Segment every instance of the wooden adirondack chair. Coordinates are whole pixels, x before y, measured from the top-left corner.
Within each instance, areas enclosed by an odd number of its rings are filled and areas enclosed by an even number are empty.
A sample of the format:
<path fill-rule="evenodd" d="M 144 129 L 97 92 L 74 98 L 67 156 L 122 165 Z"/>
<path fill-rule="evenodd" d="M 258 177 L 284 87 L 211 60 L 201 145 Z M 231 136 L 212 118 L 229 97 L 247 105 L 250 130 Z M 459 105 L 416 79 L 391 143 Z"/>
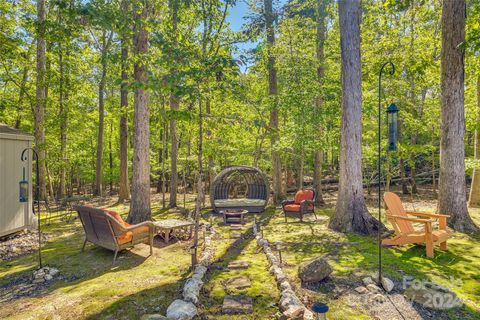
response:
<path fill-rule="evenodd" d="M 384 192 L 384 200 L 387 206 L 387 210 L 386 217 L 392 225 L 395 231 L 395 235 L 391 238 L 382 240 L 382 244 L 392 246 L 410 244 L 418 244 L 425 243 L 426 247 L 426 255 L 430 258 L 434 258 L 434 252 L 433 245 L 440 244 L 440 250 L 447 250 L 447 240 L 449 236 L 449 232 L 446 228 L 446 219 L 449 215 L 406 211 L 403 206 L 400 198 L 395 194 L 391 192 Z M 411 222 L 420 223 L 424 224 L 424 230 L 415 230 Z M 432 224 L 437 219 L 439 223 L 439 229 L 433 231 Z"/>

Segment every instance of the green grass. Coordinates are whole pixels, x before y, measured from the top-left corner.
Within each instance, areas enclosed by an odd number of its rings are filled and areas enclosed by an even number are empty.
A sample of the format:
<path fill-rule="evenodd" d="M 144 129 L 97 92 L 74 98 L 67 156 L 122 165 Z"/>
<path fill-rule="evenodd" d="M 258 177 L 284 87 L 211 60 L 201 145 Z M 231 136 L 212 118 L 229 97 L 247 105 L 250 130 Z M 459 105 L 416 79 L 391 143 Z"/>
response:
<path fill-rule="evenodd" d="M 143 245 L 121 254 L 118 262 L 112 265 L 113 252 L 89 245 L 84 253 L 79 252 L 83 241 L 83 229 L 78 221 L 68 224 L 57 217 L 44 229 L 50 238 L 43 248 L 44 263 L 60 269 L 63 279 L 54 282 L 35 295 L 31 295 L 0 304 L 0 319 L 137 319 L 144 313 L 164 313 L 172 301 L 180 296 L 184 280 L 189 277 L 190 257 L 188 250 L 189 242 L 179 242 L 155 248 L 153 257 L 148 257 L 148 247 Z M 250 235 L 252 216 L 248 215 L 248 224 L 240 231 L 246 237 L 237 241 L 230 239 L 230 228 L 224 225 L 218 217 L 213 221 L 218 233 L 215 239 L 215 261 L 207 276 L 200 300 L 200 313 L 212 319 L 230 319 L 234 320 L 273 319 L 278 311 L 279 292 L 274 279 L 268 272 L 268 262 Z M 351 286 L 361 282 L 361 278 L 376 271 L 378 258 L 376 238 L 333 232 L 327 228 L 328 218 L 334 211 L 331 207 L 317 209 L 318 221 L 300 222 L 290 217 L 287 224 L 278 210 L 269 209 L 261 216 L 265 220 L 264 235 L 270 242 L 281 241 L 286 244 L 282 252 L 285 271 L 296 286 L 300 288 L 297 272 L 299 263 L 320 255 L 326 255 L 334 270 L 332 275 L 333 281 L 343 281 Z M 447 286 L 451 284 L 451 277 L 457 281 L 452 289 L 465 303 L 462 308 L 449 311 L 446 315 L 451 319 L 480 319 L 480 259 L 479 240 L 456 232 L 449 242 L 449 249 L 446 253 L 435 249 L 435 259 L 427 259 L 423 246 L 407 246 L 400 248 L 383 248 L 384 273 L 400 283 L 404 274 L 420 279 L 425 279 Z M 299 289 L 311 301 L 318 299 L 329 303 L 329 319 L 371 319 L 366 311 L 354 306 L 349 306 L 344 300 L 332 297 L 331 280 L 314 291 Z M 33 253 L 8 262 L 0 262 L 0 286 L 8 285 L 28 276 L 37 265 L 37 254 Z M 220 313 L 224 294 L 248 294 L 254 298 L 254 315 L 224 316 Z M 241 291 L 225 289 L 224 283 L 227 279 L 247 274 L 253 282 L 251 287 Z M 224 271 L 229 262 L 234 260 L 247 260 L 250 264 L 249 269 Z M 154 218 L 179 217 L 176 212 L 161 209 L 158 205 L 153 207 Z M 125 205 L 111 207 L 125 216 L 128 209 Z M 472 216 L 480 225 L 480 210 L 470 210 Z M 209 214 L 205 213 L 203 221 L 209 221 Z M 189 207 L 193 207 L 193 197 L 188 202 Z"/>

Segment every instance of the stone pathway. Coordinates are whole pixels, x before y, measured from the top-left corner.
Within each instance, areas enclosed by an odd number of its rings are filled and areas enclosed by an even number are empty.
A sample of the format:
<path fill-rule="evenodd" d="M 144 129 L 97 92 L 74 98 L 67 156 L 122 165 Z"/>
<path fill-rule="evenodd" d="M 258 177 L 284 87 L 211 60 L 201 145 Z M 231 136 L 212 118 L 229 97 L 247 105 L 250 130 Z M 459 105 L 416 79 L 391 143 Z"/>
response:
<path fill-rule="evenodd" d="M 244 294 L 239 294 L 237 295 L 225 295 L 222 307 L 222 314 L 248 314 L 253 313 L 253 298 Z M 251 280 L 246 274 L 241 276 L 235 276 L 225 281 L 224 285 L 227 292 L 240 291 L 251 287 Z M 235 270 L 246 270 L 250 267 L 248 261 L 239 260 L 235 260 L 228 263 L 227 272 Z M 238 224 L 230 225 L 230 239 L 241 239 L 242 235 L 241 233 L 245 226 Z"/>
<path fill-rule="evenodd" d="M 236 261 L 231 261 L 228 265 L 228 269 L 234 270 L 237 269 L 246 269 L 249 267 L 249 263 L 247 261 L 239 260 L 234 260 Z"/>
<path fill-rule="evenodd" d="M 247 276 L 242 276 L 233 278 L 227 280 L 225 284 L 226 288 L 226 289 L 231 290 L 233 289 L 240 290 L 248 288 L 251 286 L 251 281 L 249 277 Z"/>
<path fill-rule="evenodd" d="M 245 314 L 253 312 L 253 298 L 246 295 L 226 295 L 223 302 L 222 309 L 222 313 L 227 314 Z"/>

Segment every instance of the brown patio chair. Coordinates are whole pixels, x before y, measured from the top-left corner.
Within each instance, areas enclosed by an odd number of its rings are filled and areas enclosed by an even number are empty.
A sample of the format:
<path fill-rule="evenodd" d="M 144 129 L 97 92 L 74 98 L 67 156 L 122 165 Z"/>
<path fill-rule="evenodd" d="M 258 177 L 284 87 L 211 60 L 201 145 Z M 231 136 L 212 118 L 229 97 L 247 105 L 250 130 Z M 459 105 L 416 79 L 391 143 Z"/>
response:
<path fill-rule="evenodd" d="M 449 232 L 446 227 L 446 220 L 449 216 L 448 215 L 418 212 L 406 211 L 404 208 L 400 198 L 394 193 L 390 192 L 384 192 L 384 200 L 388 209 L 386 213 L 386 217 L 392 225 L 395 231 L 395 235 L 391 238 L 382 240 L 383 245 L 393 246 L 409 244 L 420 244 L 425 243 L 426 247 L 426 255 L 430 258 L 434 258 L 434 245 L 439 244 L 441 250 L 447 250 L 447 240 L 449 237 Z M 424 224 L 424 230 L 415 230 L 411 222 Z M 438 230 L 433 230 L 432 224 L 434 220 L 438 220 L 439 224 Z"/>
<path fill-rule="evenodd" d="M 150 245 L 150 256 L 153 251 L 153 244 L 154 226 L 152 222 L 148 221 L 133 225 L 127 224 L 117 213 L 87 206 L 75 205 L 74 208 L 77 211 L 85 232 L 85 240 L 82 249 L 83 253 L 87 241 L 110 250 L 114 251 L 114 255 L 113 262 L 115 262 L 118 252 L 125 249 L 133 247 L 137 244 L 144 243 Z"/>

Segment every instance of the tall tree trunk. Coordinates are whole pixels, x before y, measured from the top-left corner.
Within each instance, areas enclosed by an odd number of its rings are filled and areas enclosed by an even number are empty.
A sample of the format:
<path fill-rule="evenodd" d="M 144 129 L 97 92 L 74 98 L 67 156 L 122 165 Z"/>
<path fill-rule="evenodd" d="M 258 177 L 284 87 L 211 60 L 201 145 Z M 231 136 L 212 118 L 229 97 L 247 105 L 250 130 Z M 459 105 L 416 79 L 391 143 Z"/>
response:
<path fill-rule="evenodd" d="M 478 162 L 480 162 L 480 130 L 478 127 L 480 124 L 480 75 L 477 79 L 477 129 L 475 131 L 475 159 L 477 162 L 477 166 L 473 171 L 471 186 L 469 198 L 469 207 L 480 207 L 480 168 L 478 168 Z"/>
<path fill-rule="evenodd" d="M 361 120 L 362 116 L 361 76 L 360 43 L 360 18 L 361 12 L 359 0 L 339 0 L 340 33 L 342 68 L 342 104 L 341 137 L 340 169 L 338 197 L 335 212 L 330 221 L 329 227 L 337 231 L 348 232 L 355 232 L 363 234 L 372 234 L 380 228 L 385 229 L 384 225 L 372 217 L 367 210 L 363 193 L 362 172 Z"/>
<path fill-rule="evenodd" d="M 97 139 L 96 158 L 96 175 L 94 195 L 101 196 L 103 195 L 103 149 L 104 127 L 104 98 L 106 81 L 107 65 L 107 31 L 103 29 L 102 37 L 101 60 L 101 76 L 98 89 L 99 116 L 98 131 Z"/>
<path fill-rule="evenodd" d="M 123 33 L 121 41 L 121 81 L 122 79 L 120 94 L 120 105 L 121 109 L 120 126 L 120 173 L 119 196 L 119 203 L 129 199 L 130 199 L 129 179 L 128 172 L 128 81 L 129 77 L 128 72 L 128 46 L 129 38 L 126 31 Z M 128 12 L 128 0 L 122 0 L 122 9 L 125 14 Z"/>
<path fill-rule="evenodd" d="M 285 197 L 282 191 L 282 166 L 280 157 L 276 144 L 279 139 L 278 125 L 279 123 L 278 114 L 277 79 L 277 73 L 275 65 L 275 58 L 272 52 L 275 42 L 274 19 L 272 0 L 264 0 L 264 6 L 266 29 L 268 60 L 267 64 L 269 83 L 269 95 L 271 98 L 273 106 L 272 106 L 270 114 L 270 122 L 269 124 L 271 132 L 272 164 L 272 169 L 273 203 L 276 205 L 280 203 Z"/>
<path fill-rule="evenodd" d="M 136 58 L 134 68 L 134 75 L 135 81 L 141 85 L 135 89 L 134 98 L 134 130 L 133 153 L 132 198 L 128 221 L 131 223 L 137 223 L 151 219 L 150 194 L 150 164 L 149 153 L 150 149 L 149 124 L 150 117 L 149 104 L 149 94 L 145 87 L 147 85 L 148 75 L 144 57 L 148 52 L 148 32 L 145 25 L 148 18 L 148 2 L 144 0 L 136 2 L 134 4 L 133 16 L 134 20 L 134 47 Z"/>
<path fill-rule="evenodd" d="M 36 96 L 35 119 L 35 147 L 38 154 L 39 166 L 39 177 L 35 178 L 40 180 L 40 199 L 46 199 L 46 191 L 45 146 L 45 119 L 46 87 L 46 62 L 45 21 L 46 17 L 45 6 L 45 0 L 37 0 L 37 21 L 38 25 L 37 32 L 37 42 L 36 65 L 37 72 L 36 85 Z"/>
<path fill-rule="evenodd" d="M 67 113 L 65 105 L 65 97 L 67 96 L 65 92 L 68 89 L 64 87 L 65 75 L 65 70 L 62 47 L 59 43 L 59 108 L 60 130 L 60 158 L 61 156 L 59 180 L 58 197 L 63 198 L 66 193 L 66 149 L 67 137 L 66 133 L 67 125 Z"/>
<path fill-rule="evenodd" d="M 316 34 L 317 39 L 316 42 L 316 53 L 318 65 L 317 70 L 317 79 L 320 89 L 316 98 L 315 111 L 318 117 L 322 110 L 324 102 L 323 98 L 323 85 L 325 73 L 324 66 L 324 46 L 326 34 L 326 1 L 322 0 L 317 0 Z M 323 151 L 319 149 L 315 151 L 314 158 L 314 170 L 313 185 L 316 196 L 315 200 L 317 205 L 320 205 L 324 203 L 322 192 L 322 182 L 321 184 L 322 176 Z M 317 131 L 318 140 L 322 140 L 323 131 L 321 121 L 317 121 L 318 128 Z"/>
<path fill-rule="evenodd" d="M 170 193 L 169 205 L 172 209 L 177 206 L 177 198 L 178 176 L 177 168 L 178 152 L 178 137 L 176 127 L 176 121 L 173 117 L 170 121 L 171 150 L 170 154 L 171 158 L 171 170 Z M 179 108 L 179 100 L 174 94 L 170 94 L 170 107 L 172 111 L 177 111 Z"/>
<path fill-rule="evenodd" d="M 450 216 L 447 220 L 449 226 L 460 232 L 474 232 L 479 230 L 468 214 L 466 196 L 465 161 L 464 139 L 465 129 L 464 100 L 464 50 L 461 45 L 465 40 L 465 27 L 466 5 L 465 0 L 444 0 L 442 8 L 442 41 L 441 64 L 441 132 L 440 155 L 439 200 L 439 211 Z"/>
<path fill-rule="evenodd" d="M 171 209 L 177 206 L 178 173 L 177 171 L 178 149 L 178 139 L 176 127 L 176 122 L 174 116 L 170 121 L 171 149 L 171 171 L 170 192 L 170 196 L 169 205 Z M 176 47 L 177 26 L 178 12 L 178 0 L 170 0 L 169 4 L 172 14 L 172 30 L 173 46 Z M 170 108 L 173 113 L 179 109 L 179 99 L 174 92 L 171 92 L 170 97 Z M 172 67 L 171 71 L 172 73 L 176 70 Z"/>

